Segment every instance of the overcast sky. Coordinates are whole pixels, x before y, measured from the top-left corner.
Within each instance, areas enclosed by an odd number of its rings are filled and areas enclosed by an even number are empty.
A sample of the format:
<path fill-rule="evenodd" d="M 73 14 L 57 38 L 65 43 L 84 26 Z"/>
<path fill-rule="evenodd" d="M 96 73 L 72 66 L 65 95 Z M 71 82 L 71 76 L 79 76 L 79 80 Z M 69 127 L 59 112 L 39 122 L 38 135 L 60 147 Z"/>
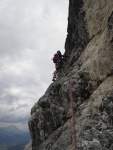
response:
<path fill-rule="evenodd" d="M 53 55 L 57 50 L 61 50 L 62 53 L 64 53 L 64 46 L 67 33 L 68 4 L 68 0 L 59 0 L 61 1 L 55 0 L 0 0 L 0 126 L 16 125 L 20 128 L 26 128 L 31 109 L 32 107 L 45 92 L 47 88 L 52 82 L 52 74 L 54 71 L 54 65 L 51 59 Z"/>

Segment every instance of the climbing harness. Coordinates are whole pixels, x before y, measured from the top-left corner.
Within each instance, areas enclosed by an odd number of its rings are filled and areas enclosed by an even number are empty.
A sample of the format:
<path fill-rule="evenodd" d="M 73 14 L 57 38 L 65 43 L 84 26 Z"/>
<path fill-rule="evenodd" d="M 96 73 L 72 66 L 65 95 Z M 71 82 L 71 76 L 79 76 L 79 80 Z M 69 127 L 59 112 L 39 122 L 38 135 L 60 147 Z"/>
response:
<path fill-rule="evenodd" d="M 74 117 L 73 104 L 72 94 L 72 90 L 71 79 L 69 80 L 70 90 L 70 105 L 72 118 L 72 126 L 71 124 L 72 136 L 73 142 L 74 150 L 76 150 L 76 144 L 75 131 L 75 122 Z"/>

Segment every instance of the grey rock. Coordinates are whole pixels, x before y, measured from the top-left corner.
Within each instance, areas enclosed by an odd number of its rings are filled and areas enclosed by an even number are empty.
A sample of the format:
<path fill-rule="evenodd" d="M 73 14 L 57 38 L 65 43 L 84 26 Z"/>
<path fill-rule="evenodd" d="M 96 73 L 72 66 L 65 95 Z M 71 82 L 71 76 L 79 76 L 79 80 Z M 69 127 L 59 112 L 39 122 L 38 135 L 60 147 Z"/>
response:
<path fill-rule="evenodd" d="M 29 126 L 32 142 L 31 144 L 32 150 L 73 150 L 72 127 L 72 111 L 70 107 L 70 91 L 72 91 L 73 108 L 75 125 L 74 124 L 75 131 L 74 135 L 76 136 L 76 146 L 77 150 L 113 150 L 113 73 L 113 44 L 112 46 L 113 38 L 113 0 L 101 0 L 97 1 L 89 0 L 69 0 L 69 10 L 67 36 L 65 46 L 65 54 L 70 56 L 68 59 L 67 63 L 63 66 L 59 72 L 59 75 L 56 81 L 49 86 L 46 92 L 33 107 L 31 111 L 31 116 L 29 120 Z M 24 150 L 30 150 L 28 146 L 28 148 Z M 70 90 L 70 83 L 72 88 Z"/>

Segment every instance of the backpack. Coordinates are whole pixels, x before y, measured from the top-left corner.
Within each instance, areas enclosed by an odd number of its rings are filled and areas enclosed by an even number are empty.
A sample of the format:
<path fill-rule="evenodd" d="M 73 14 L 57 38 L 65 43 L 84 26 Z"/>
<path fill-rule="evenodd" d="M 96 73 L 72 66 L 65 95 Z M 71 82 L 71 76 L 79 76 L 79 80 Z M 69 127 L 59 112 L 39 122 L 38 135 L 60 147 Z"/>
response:
<path fill-rule="evenodd" d="M 57 63 L 57 54 L 54 54 L 53 61 L 55 63 Z"/>

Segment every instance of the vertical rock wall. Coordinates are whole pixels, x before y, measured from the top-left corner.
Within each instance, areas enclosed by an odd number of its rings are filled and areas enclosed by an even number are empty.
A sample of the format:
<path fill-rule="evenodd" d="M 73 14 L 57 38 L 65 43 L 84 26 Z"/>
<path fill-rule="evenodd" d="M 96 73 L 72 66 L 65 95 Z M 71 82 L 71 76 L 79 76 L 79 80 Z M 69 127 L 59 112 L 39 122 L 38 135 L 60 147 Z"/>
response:
<path fill-rule="evenodd" d="M 65 53 L 70 56 L 66 65 L 60 70 L 58 80 L 52 83 L 49 87 L 43 97 L 41 97 L 31 110 L 31 117 L 29 120 L 29 127 L 31 135 L 32 145 L 32 150 L 73 150 L 72 138 L 71 133 L 71 114 L 69 92 L 70 92 L 69 85 L 70 78 L 72 82 L 72 93 L 74 109 L 75 117 L 75 126 L 76 134 L 77 150 L 113 150 L 113 0 L 69 0 L 69 11 L 67 35 L 65 46 Z"/>

